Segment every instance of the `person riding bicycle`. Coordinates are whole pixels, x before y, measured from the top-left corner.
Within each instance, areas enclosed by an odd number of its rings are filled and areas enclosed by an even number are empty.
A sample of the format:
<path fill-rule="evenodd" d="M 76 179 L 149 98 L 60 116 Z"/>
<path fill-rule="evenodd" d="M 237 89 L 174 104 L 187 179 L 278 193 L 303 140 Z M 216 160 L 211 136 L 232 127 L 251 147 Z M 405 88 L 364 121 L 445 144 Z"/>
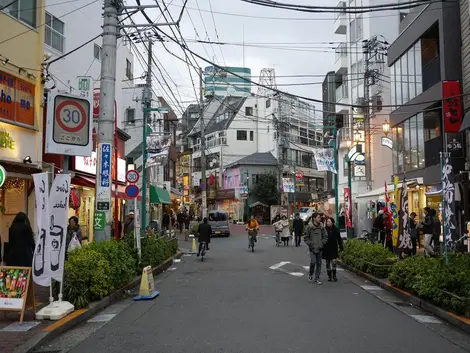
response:
<path fill-rule="evenodd" d="M 212 229 L 210 225 L 209 226 L 207 217 L 204 217 L 203 222 L 204 223 L 199 224 L 198 231 L 198 236 L 199 248 L 197 256 L 201 256 L 200 255 L 202 248 L 202 243 L 205 242 L 206 244 L 206 250 L 209 250 L 209 246 L 210 240 L 212 233 Z"/>
<path fill-rule="evenodd" d="M 252 214 L 247 224 L 246 225 L 246 230 L 248 231 L 249 249 L 250 247 L 250 237 L 253 236 L 255 241 L 256 242 L 257 242 L 257 238 L 256 237 L 259 230 L 259 225 L 253 215 Z"/>

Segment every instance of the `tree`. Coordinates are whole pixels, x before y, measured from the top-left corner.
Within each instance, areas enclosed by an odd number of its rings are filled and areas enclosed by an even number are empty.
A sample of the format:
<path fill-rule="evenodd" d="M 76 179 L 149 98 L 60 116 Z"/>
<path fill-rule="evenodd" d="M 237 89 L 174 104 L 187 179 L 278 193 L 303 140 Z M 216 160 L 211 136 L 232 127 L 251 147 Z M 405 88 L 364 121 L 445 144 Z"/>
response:
<path fill-rule="evenodd" d="M 249 192 L 249 196 L 255 196 L 259 201 L 268 205 L 274 205 L 279 203 L 279 191 L 277 178 L 274 173 L 266 173 L 258 175 L 257 183 L 254 184 Z"/>

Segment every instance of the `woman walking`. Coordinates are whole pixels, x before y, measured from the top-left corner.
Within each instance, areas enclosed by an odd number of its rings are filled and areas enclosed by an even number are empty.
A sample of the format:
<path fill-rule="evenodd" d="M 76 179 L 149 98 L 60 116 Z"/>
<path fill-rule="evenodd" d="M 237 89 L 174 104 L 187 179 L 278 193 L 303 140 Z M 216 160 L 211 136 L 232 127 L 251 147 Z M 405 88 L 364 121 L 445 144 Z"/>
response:
<path fill-rule="evenodd" d="M 283 215 L 281 220 L 273 224 L 276 230 L 280 231 L 281 240 L 283 241 L 285 247 L 289 245 L 290 231 L 289 221 L 288 221 L 286 216 L 284 215 Z"/>
<path fill-rule="evenodd" d="M 339 229 L 335 225 L 333 218 L 327 218 L 326 223 L 326 230 L 328 234 L 328 239 L 323 249 L 323 257 L 326 261 L 326 265 L 328 278 L 328 281 L 337 281 L 336 270 L 336 260 L 338 256 L 338 247 L 342 252 L 343 248 L 343 242 L 340 233 Z"/>

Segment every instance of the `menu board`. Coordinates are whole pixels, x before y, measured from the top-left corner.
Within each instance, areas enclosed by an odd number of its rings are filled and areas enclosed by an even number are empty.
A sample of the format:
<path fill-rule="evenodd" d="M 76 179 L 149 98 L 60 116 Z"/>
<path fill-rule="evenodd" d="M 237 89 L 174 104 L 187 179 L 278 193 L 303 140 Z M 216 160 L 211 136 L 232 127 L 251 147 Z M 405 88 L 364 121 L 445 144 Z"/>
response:
<path fill-rule="evenodd" d="M 20 325 L 22 323 L 25 309 L 27 304 L 32 304 L 34 310 L 34 301 L 33 286 L 30 282 L 31 278 L 31 267 L 6 267 L 0 267 L 0 310 L 15 311 L 21 311 Z"/>

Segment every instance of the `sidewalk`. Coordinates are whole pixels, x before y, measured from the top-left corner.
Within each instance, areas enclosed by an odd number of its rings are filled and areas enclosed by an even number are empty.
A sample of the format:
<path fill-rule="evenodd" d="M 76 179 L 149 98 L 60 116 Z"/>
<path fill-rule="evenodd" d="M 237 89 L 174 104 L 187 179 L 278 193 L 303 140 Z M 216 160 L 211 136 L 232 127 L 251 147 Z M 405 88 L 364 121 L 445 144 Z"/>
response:
<path fill-rule="evenodd" d="M 17 348 L 33 337 L 36 333 L 40 332 L 50 324 L 50 322 L 44 322 L 34 321 L 34 318 L 32 308 L 28 308 L 25 313 L 23 321 L 23 326 L 8 327 L 8 326 L 19 322 L 20 312 L 6 311 L 0 311 L 0 352 L 5 353 L 12 353 Z M 49 287 L 43 287 L 35 285 L 34 289 L 36 305 L 36 310 L 38 310 L 42 307 L 48 304 L 49 298 Z M 17 330 L 24 329 L 24 332 Z"/>

